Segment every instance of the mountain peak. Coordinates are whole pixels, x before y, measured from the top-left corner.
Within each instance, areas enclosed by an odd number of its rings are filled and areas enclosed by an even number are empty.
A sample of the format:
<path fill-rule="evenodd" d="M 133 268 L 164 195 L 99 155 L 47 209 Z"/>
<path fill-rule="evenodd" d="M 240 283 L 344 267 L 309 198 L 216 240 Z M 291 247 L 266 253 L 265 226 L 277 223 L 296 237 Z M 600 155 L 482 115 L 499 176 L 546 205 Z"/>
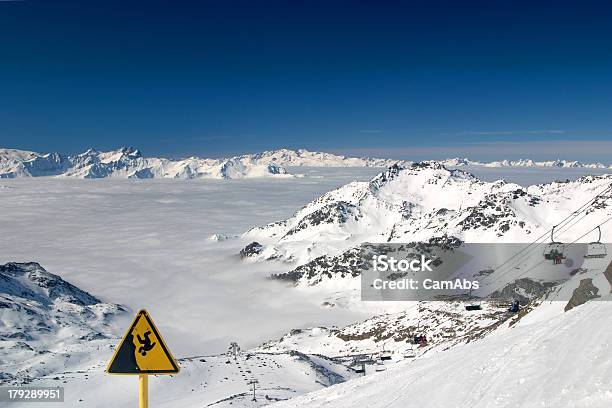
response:
<path fill-rule="evenodd" d="M 142 157 L 141 151 L 133 147 L 123 147 L 119 149 L 119 152 L 123 154 L 132 158 L 137 158 Z"/>
<path fill-rule="evenodd" d="M 0 266 L 0 293 L 24 297 L 44 303 L 52 303 L 57 300 L 61 300 L 80 305 L 82 306 L 100 303 L 100 300 L 94 297 L 88 293 L 65 281 L 60 277 L 48 272 L 39 264 L 35 262 L 19 263 L 11 262 Z"/>

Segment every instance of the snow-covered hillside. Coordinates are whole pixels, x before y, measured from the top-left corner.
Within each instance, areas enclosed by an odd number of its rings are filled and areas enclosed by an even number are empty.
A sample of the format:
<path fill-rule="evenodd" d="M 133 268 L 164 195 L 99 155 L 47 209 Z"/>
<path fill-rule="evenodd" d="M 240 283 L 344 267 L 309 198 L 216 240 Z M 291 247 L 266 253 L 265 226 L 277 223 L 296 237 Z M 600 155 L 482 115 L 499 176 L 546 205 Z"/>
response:
<path fill-rule="evenodd" d="M 296 352 L 271 353 L 244 351 L 235 358 L 227 354 L 195 356 L 177 360 L 182 370 L 176 376 L 150 376 L 149 395 L 150 406 L 162 408 L 190 407 L 251 408 L 261 407 L 349 380 L 358 376 L 341 363 L 324 357 Z M 134 376 L 110 376 L 104 372 L 106 362 L 99 362 L 86 367 L 79 367 L 43 377 L 34 383 L 39 386 L 62 386 L 66 388 L 64 406 L 70 407 L 79 406 L 94 408 L 106 408 L 111 400 L 113 407 L 129 408 L 138 405 L 137 380 Z M 253 401 L 253 380 L 257 380 L 255 392 L 256 401 Z M 15 407 L 28 407 L 29 403 L 20 404 L 14 403 Z"/>
<path fill-rule="evenodd" d="M 349 358 L 355 355 L 366 354 L 376 356 L 387 351 L 392 361 L 397 361 L 421 356 L 433 352 L 439 352 L 459 344 L 477 340 L 496 329 L 501 323 L 517 318 L 514 314 L 508 313 L 507 302 L 491 300 L 483 303 L 481 310 L 474 312 L 466 311 L 464 307 L 465 303 L 457 301 L 441 302 L 409 302 L 404 304 L 404 311 L 380 315 L 342 328 L 315 327 L 294 330 L 284 336 L 280 340 L 268 342 L 257 350 L 279 352 L 298 350 L 305 353 L 322 355 L 332 358 Z M 428 342 L 421 344 L 414 344 L 414 336 L 424 335 Z"/>
<path fill-rule="evenodd" d="M 450 170 L 438 162 L 420 162 L 406 167 L 394 165 L 368 182 L 353 182 L 325 194 L 301 208 L 291 218 L 249 230 L 244 237 L 259 244 L 244 249 L 243 255 L 253 260 L 276 259 L 302 265 L 319 257 L 332 257 L 363 243 L 407 242 L 428 242 L 434 239 L 456 238 L 464 242 L 513 242 L 524 243 L 532 241 L 558 223 L 612 182 L 612 175 L 586 176 L 574 181 L 553 183 L 526 187 L 502 181 L 484 182 L 469 173 L 459 170 Z M 574 226 L 559 230 L 560 237 L 566 240 L 575 239 L 590 228 L 612 216 L 612 206 L 608 196 L 599 198 L 582 220 Z M 603 228 L 603 241 L 612 239 L 612 227 Z"/>
<path fill-rule="evenodd" d="M 564 302 L 545 302 L 511 326 L 504 325 L 483 339 L 457 346 L 443 352 L 401 362 L 380 373 L 373 373 L 355 380 L 274 405 L 279 408 L 316 407 L 330 407 L 339 408 L 361 406 L 376 408 L 396 408 L 445 407 L 476 408 L 498 407 L 503 408 L 530 408 L 543 407 L 566 408 L 602 408 L 610 406 L 612 399 L 612 366 L 608 358 L 612 337 L 612 327 L 609 323 L 612 306 L 609 294 L 606 301 L 591 302 L 567 312 L 563 312 Z"/>
<path fill-rule="evenodd" d="M 117 325 L 126 313 L 125 307 L 114 304 L 105 303 L 88 293 L 63 280 L 58 276 L 48 272 L 38 264 L 32 263 L 8 263 L 0 266 L 0 339 L 3 345 L 0 349 L 0 381 L 11 383 L 29 383 L 34 379 L 64 371 L 68 368 L 76 369 L 82 363 L 89 363 L 96 350 L 107 349 L 116 341 Z"/>
<path fill-rule="evenodd" d="M 119 396 L 114 403 L 129 406 L 136 393 L 118 393 L 104 369 L 120 339 L 120 335 L 132 316 L 124 306 L 106 303 L 49 272 L 37 263 L 8 263 L 0 266 L 0 383 L 18 385 L 28 384 L 67 387 L 66 402 L 69 406 L 85 401 L 90 407 L 107 406 L 107 401 L 99 396 L 100 392 Z M 222 407 L 229 406 L 257 407 L 336 384 L 357 376 L 343 364 L 324 357 L 289 350 L 276 352 L 242 352 L 233 357 L 225 354 L 180 358 L 181 374 L 177 382 L 169 378 L 160 379 L 160 386 L 168 390 L 167 394 L 179 399 L 184 403 L 207 403 Z M 252 401 L 250 380 L 258 380 L 257 389 L 260 402 Z M 176 406 L 172 400 L 168 406 Z"/>
<path fill-rule="evenodd" d="M 138 150 L 131 148 L 122 148 L 114 151 L 101 152 L 90 149 L 85 152 L 75 156 L 65 156 L 57 153 L 41 154 L 16 150 L 0 149 L 0 178 L 52 176 L 61 177 L 86 178 L 135 178 L 139 179 L 156 178 L 190 179 L 199 178 L 225 179 L 276 176 L 289 176 L 284 168 L 273 164 L 258 164 L 247 156 L 224 159 L 204 159 L 193 157 L 180 160 L 173 160 L 161 158 L 146 158 Z"/>

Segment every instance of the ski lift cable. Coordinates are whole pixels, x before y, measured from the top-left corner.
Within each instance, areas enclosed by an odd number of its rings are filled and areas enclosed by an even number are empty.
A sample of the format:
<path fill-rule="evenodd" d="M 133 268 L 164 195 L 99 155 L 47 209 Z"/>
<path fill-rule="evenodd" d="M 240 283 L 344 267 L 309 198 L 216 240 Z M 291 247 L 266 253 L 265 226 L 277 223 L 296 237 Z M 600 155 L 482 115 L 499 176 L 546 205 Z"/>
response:
<path fill-rule="evenodd" d="M 583 220 L 590 214 L 588 211 L 589 207 L 600 197 L 603 196 L 603 193 L 595 197 L 589 202 L 589 206 L 583 209 L 574 211 L 575 216 L 583 212 L 583 215 L 578 218 L 576 218 L 569 224 L 561 225 L 565 222 L 569 222 L 570 220 L 568 217 L 567 219 L 553 227 L 550 231 L 551 233 L 551 241 L 554 241 L 554 237 L 552 235 L 555 231 L 555 228 L 560 227 L 556 231 L 558 233 L 562 233 L 566 232 L 571 229 L 579 222 Z M 536 249 L 540 247 L 545 242 L 539 242 L 530 250 L 519 259 L 510 269 L 500 275 L 504 275 L 512 270 L 512 268 L 517 266 L 527 257 L 531 255 Z M 609 187 L 612 188 L 612 185 Z"/>
<path fill-rule="evenodd" d="M 612 183 L 608 188 L 603 191 L 596 196 L 587 203 L 571 214 L 572 215 L 576 216 L 582 213 L 584 213 L 581 217 L 575 218 L 572 223 L 570 217 L 566 217 L 566 219 L 552 228 L 550 231 L 553 233 L 555 228 L 560 227 L 555 231 L 560 232 L 566 232 L 572 228 L 580 221 L 581 221 L 589 215 L 588 209 L 593 205 L 596 200 L 604 195 L 608 190 L 612 190 Z M 501 274 L 501 276 L 505 275 L 511 271 L 513 267 L 518 266 L 524 259 L 532 254 L 544 241 L 536 245 L 530 250 L 521 257 L 512 267 Z M 571 224 L 566 223 L 571 221 Z M 551 239 L 555 239 L 552 236 Z M 536 240 L 534 243 L 538 241 Z"/>
<path fill-rule="evenodd" d="M 589 234 L 597 229 L 601 230 L 601 226 L 612 220 L 612 216 L 600 224 L 592 228 L 571 242 L 566 245 L 566 248 L 570 246 L 583 238 Z M 513 269 L 510 269 L 500 274 L 492 281 L 488 284 L 484 286 L 485 288 L 492 285 L 494 282 L 499 281 Z M 546 261 L 545 259 L 539 262 L 524 272 L 518 275 L 515 279 L 517 279 L 521 277 Z M 579 219 L 581 220 L 585 218 L 590 213 L 586 213 Z M 566 226 L 562 229 L 566 230 L 570 228 Z M 572 226 L 576 224 L 575 221 Z M 610 187 L 612 190 L 612 185 Z M 536 246 L 534 249 L 538 247 Z M 601 234 L 600 237 L 601 240 Z M 531 253 L 531 251 L 528 252 Z"/>
<path fill-rule="evenodd" d="M 603 222 L 589 230 L 582 235 L 578 238 L 566 245 L 568 246 L 572 245 L 592 232 L 598 229 L 602 230 L 601 229 L 602 226 L 611 221 L 612 221 L 612 216 L 611 216 Z"/>
<path fill-rule="evenodd" d="M 591 213 L 586 212 L 580 217 L 575 219 L 574 222 L 573 222 L 565 228 L 561 228 L 565 231 L 561 231 L 563 232 L 567 232 L 567 231 L 572 229 L 577 223 L 581 221 L 589 215 Z M 558 236 L 560 235 L 559 233 Z"/>
<path fill-rule="evenodd" d="M 484 287 L 491 286 L 495 281 L 499 281 L 513 269 L 510 269 L 498 275 L 494 281 Z M 518 275 L 515 279 L 521 278 L 524 274 L 529 272 L 546 261 L 545 259 L 537 263 L 537 264 L 530 268 L 525 272 Z M 594 230 L 601 227 L 597 226 L 592 229 L 588 231 L 580 237 L 565 246 L 567 247 L 584 237 Z M 584 219 L 589 213 L 585 213 L 579 220 Z M 531 254 L 533 251 L 529 251 L 521 260 L 526 256 Z M 567 230 L 572 227 L 566 227 L 562 229 Z M 515 265 L 519 265 L 520 261 L 515 264 Z M 535 250 L 539 245 L 539 244 L 533 249 Z M 572 226 L 576 224 L 575 221 Z M 605 221 L 606 223 L 609 219 Z"/>
<path fill-rule="evenodd" d="M 607 218 L 605 221 L 591 229 L 587 231 L 582 235 L 566 245 L 566 248 L 576 243 L 583 238 L 589 234 L 593 231 L 599 228 L 604 225 L 610 221 L 612 221 L 612 217 Z M 546 261 L 547 260 L 541 260 L 540 262 L 521 274 L 516 278 L 521 277 L 525 274 L 529 272 L 542 263 Z"/>
<path fill-rule="evenodd" d="M 570 230 L 579 222 L 583 220 L 589 215 L 588 211 L 589 207 L 587 207 L 581 211 L 576 211 L 575 214 L 573 221 L 571 219 L 567 219 L 567 223 L 563 223 L 563 222 L 552 227 L 551 231 L 551 242 L 555 242 L 555 238 L 554 234 L 556 233 L 556 237 Z M 544 242 L 539 242 L 533 249 L 528 252 L 530 253 L 524 256 L 531 255 L 532 251 L 537 249 L 541 245 L 546 243 Z M 520 261 L 513 265 L 517 267 Z M 583 213 L 581 217 L 576 217 L 581 213 Z M 591 206 L 594 202 L 594 199 L 591 204 Z"/>
<path fill-rule="evenodd" d="M 534 249 L 544 242 L 538 242 L 542 239 L 548 237 L 555 227 L 559 227 L 559 229 L 563 229 L 565 223 L 582 212 L 582 208 L 586 205 L 591 205 L 594 198 L 587 203 L 576 210 L 558 224 L 552 228 L 547 230 L 532 242 L 518 252 L 513 255 L 501 264 L 497 266 L 494 270 L 494 272 L 500 270 L 504 265 L 508 264 L 511 260 L 515 258 L 527 250 L 534 245 L 536 245 Z M 609 190 L 612 187 L 608 187 Z"/>
<path fill-rule="evenodd" d="M 611 221 L 612 221 L 612 217 L 607 218 L 605 221 L 589 230 L 579 237 L 566 245 L 566 248 L 576 243 L 583 238 L 595 230 L 602 227 L 602 226 Z M 526 274 L 530 272 L 537 267 L 546 261 L 547 260 L 543 259 L 533 266 L 524 272 L 523 272 L 517 276 L 516 276 L 515 280 L 522 277 Z M 499 280 L 499 278 L 495 280 Z M 496 290 L 499 288 L 495 288 Z"/>
<path fill-rule="evenodd" d="M 531 251 L 536 249 L 545 242 L 537 242 L 546 237 L 552 232 L 553 228 L 558 227 L 558 230 L 565 230 L 566 224 L 572 220 L 572 219 L 585 211 L 600 197 L 612 190 L 612 184 L 610 184 L 587 202 L 574 211 L 554 227 L 549 229 L 525 247 L 513 255 L 494 269 L 494 273 L 502 268 L 502 267 L 527 250 Z M 525 258 L 529 254 L 524 254 L 517 263 L 510 268 L 510 270 L 517 264 Z M 534 244 L 534 248 L 530 249 Z"/>

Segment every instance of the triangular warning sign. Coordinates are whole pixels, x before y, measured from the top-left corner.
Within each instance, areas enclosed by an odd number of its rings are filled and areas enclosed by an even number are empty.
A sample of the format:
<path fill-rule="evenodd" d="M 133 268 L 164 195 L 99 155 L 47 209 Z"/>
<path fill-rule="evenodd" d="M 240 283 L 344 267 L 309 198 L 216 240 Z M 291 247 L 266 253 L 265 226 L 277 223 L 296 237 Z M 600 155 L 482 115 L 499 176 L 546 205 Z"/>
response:
<path fill-rule="evenodd" d="M 168 349 L 148 313 L 144 310 L 140 310 L 116 350 L 107 368 L 106 372 L 110 374 L 173 374 L 179 372 L 179 366 Z"/>

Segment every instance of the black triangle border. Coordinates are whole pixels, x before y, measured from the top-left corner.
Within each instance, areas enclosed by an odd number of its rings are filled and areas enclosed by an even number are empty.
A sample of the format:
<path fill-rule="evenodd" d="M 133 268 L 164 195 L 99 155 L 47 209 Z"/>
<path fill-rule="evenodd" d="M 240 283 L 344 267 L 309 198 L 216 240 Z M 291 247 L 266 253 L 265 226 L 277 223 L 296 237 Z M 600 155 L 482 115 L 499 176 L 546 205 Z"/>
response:
<path fill-rule="evenodd" d="M 176 374 L 180 371 L 180 367 L 166 346 L 164 341 L 152 320 L 146 310 L 143 309 L 138 311 L 137 315 L 124 336 L 123 337 L 112 358 L 106 370 L 107 374 L 122 375 L 158 374 Z M 121 372 L 110 371 L 115 359 L 125 340 L 129 332 L 130 334 L 142 316 L 144 317 L 159 341 L 163 351 L 173 367 L 171 370 L 140 370 L 137 372 L 131 372 L 127 373 Z"/>

